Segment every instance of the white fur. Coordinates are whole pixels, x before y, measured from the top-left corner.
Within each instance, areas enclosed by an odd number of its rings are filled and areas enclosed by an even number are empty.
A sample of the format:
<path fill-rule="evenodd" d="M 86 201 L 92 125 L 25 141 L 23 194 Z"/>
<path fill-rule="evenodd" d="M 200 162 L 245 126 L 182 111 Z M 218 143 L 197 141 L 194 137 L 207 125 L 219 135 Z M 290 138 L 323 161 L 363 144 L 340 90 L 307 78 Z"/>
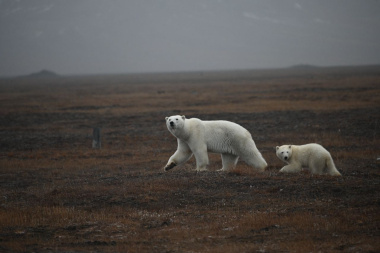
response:
<path fill-rule="evenodd" d="M 230 170 L 234 168 L 238 161 L 239 157 L 248 164 L 260 171 L 264 171 L 267 165 L 261 154 L 258 150 L 249 132 L 241 126 L 235 123 L 227 121 L 205 121 L 195 118 L 187 119 L 183 116 L 175 115 L 177 116 L 166 117 L 166 124 L 169 131 L 177 138 L 178 146 L 176 151 L 169 159 L 165 169 L 168 170 L 187 161 L 194 155 L 196 159 L 196 170 L 199 171 L 207 170 L 206 166 L 209 165 L 208 152 L 221 153 L 223 168 L 220 170 Z"/>
<path fill-rule="evenodd" d="M 325 148 L 318 144 L 312 143 L 311 144 L 301 145 L 285 145 L 276 147 L 276 154 L 278 158 L 288 164 L 281 169 L 280 172 L 285 172 L 289 173 L 300 172 L 302 169 L 302 167 L 306 167 L 310 169 L 311 173 L 316 174 L 328 174 L 336 176 L 340 176 L 341 175 L 335 166 L 332 158 L 329 152 Z"/>

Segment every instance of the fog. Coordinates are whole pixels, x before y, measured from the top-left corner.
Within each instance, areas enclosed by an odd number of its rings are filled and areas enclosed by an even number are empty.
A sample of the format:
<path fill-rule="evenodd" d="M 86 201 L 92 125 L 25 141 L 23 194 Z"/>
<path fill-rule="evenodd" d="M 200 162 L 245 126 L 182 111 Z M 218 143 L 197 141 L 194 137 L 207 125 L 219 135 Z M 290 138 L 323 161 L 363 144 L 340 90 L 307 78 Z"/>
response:
<path fill-rule="evenodd" d="M 67 0 L 0 0 L 0 75 L 20 75 L 47 69 L 63 74 L 87 74 L 209 70 L 267 68 L 276 68 L 302 64 L 322 66 L 380 64 L 380 1 L 372 0 L 234 0 Z"/>

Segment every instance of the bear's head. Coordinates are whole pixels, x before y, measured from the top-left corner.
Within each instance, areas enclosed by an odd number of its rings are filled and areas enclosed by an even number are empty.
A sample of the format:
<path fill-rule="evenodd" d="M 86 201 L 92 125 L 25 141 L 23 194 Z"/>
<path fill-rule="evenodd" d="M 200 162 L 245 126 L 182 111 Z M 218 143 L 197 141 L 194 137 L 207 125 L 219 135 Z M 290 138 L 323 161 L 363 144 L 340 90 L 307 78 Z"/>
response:
<path fill-rule="evenodd" d="M 288 163 L 292 155 L 292 149 L 291 145 L 285 145 L 281 146 L 277 146 L 276 149 L 276 154 L 279 159 L 287 163 Z"/>
<path fill-rule="evenodd" d="M 181 129 L 184 127 L 185 119 L 186 119 L 184 115 L 180 116 L 181 115 L 173 115 L 175 116 L 166 117 L 166 124 L 169 131 L 174 134 L 177 130 Z"/>

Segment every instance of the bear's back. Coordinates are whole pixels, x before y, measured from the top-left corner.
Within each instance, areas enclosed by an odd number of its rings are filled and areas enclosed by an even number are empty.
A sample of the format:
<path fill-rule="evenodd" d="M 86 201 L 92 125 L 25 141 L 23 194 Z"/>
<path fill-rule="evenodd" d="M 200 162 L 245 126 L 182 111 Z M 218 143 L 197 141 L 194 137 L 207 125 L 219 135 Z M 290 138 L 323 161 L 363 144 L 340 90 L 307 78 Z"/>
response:
<path fill-rule="evenodd" d="M 202 122 L 206 128 L 207 129 L 211 131 L 220 130 L 231 132 L 238 132 L 243 133 L 247 130 L 241 126 L 233 122 L 222 120 L 217 120 L 213 121 L 202 121 Z"/>
<path fill-rule="evenodd" d="M 247 139 L 251 140 L 251 135 L 246 129 L 239 125 L 229 121 L 218 120 L 214 121 L 202 121 L 205 130 L 204 134 L 205 141 L 210 152 L 221 153 L 227 153 L 236 154 L 237 152 L 236 148 L 245 143 Z"/>
<path fill-rule="evenodd" d="M 251 138 L 250 134 L 246 129 L 239 125 L 235 123 L 228 121 L 221 120 L 218 120 L 214 121 L 204 121 L 202 122 L 205 128 L 205 133 L 206 137 L 212 138 L 223 139 L 227 138 L 228 139 L 232 139 Z"/>
<path fill-rule="evenodd" d="M 319 144 L 315 143 L 308 143 L 310 144 L 306 144 L 298 146 L 300 148 L 303 150 L 307 150 L 308 152 L 317 153 L 324 153 L 328 152 L 324 147 Z"/>
<path fill-rule="evenodd" d="M 302 163 L 306 163 L 311 159 L 318 159 L 326 157 L 331 157 L 330 153 L 322 146 L 319 144 L 313 143 L 309 143 L 311 144 L 306 144 L 298 146 L 294 145 L 293 152 L 292 156 L 297 157 L 298 160 L 302 160 L 304 162 Z M 294 153 L 295 149 L 298 150 L 295 152 Z"/>

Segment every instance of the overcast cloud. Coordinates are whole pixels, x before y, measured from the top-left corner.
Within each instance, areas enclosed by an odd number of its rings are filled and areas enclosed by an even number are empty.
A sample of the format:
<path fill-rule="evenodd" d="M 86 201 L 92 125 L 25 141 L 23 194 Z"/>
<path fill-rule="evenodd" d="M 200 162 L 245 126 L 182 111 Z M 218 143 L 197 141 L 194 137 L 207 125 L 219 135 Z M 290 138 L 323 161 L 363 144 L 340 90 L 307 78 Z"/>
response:
<path fill-rule="evenodd" d="M 380 64 L 380 1 L 372 0 L 177 0 L 0 0 L 0 75 L 20 75 L 47 69 L 63 74 L 125 73 L 138 72 L 177 71 L 287 67 L 299 64 L 309 64 L 321 66 L 376 64 Z"/>

